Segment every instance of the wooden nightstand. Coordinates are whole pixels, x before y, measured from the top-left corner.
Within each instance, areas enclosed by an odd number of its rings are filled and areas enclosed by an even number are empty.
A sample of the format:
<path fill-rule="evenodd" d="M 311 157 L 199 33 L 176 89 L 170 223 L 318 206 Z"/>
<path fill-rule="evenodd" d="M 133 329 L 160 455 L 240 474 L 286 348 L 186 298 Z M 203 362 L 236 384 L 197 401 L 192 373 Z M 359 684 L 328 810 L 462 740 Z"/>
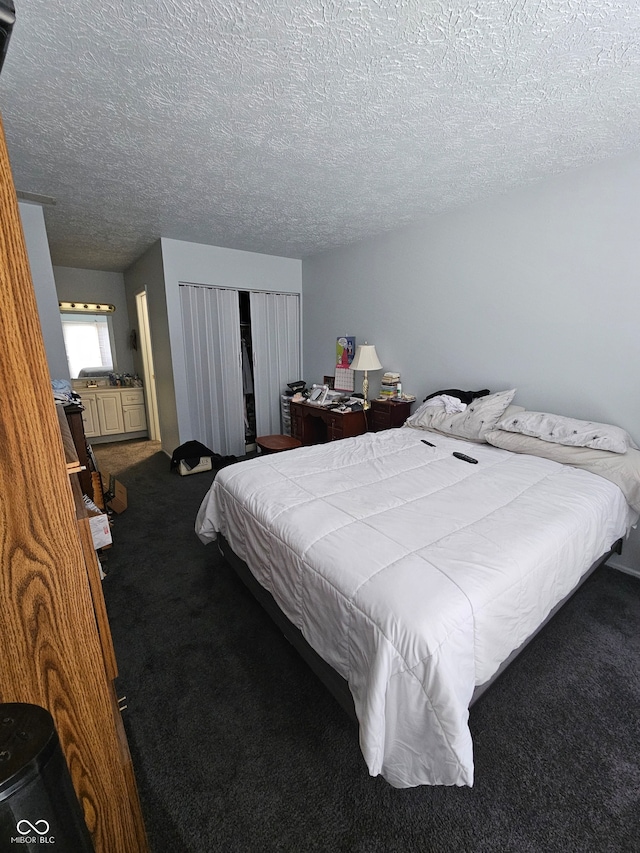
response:
<path fill-rule="evenodd" d="M 406 401 L 384 400 L 372 400 L 369 412 L 369 430 L 374 432 L 402 426 L 410 414 L 412 402 Z"/>

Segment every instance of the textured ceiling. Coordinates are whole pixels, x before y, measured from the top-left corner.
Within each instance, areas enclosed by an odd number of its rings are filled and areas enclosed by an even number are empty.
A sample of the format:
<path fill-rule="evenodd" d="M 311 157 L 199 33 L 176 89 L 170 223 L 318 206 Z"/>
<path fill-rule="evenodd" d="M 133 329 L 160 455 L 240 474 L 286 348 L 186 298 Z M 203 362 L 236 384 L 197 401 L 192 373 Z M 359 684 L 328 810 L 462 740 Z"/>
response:
<path fill-rule="evenodd" d="M 640 5 L 631 0 L 185 0 L 15 0 L 17 20 L 0 82 L 0 103 L 17 189 L 55 197 L 57 206 L 44 208 L 54 264 L 122 271 L 161 236 L 295 257 L 352 242 L 568 170 L 640 147 Z"/>

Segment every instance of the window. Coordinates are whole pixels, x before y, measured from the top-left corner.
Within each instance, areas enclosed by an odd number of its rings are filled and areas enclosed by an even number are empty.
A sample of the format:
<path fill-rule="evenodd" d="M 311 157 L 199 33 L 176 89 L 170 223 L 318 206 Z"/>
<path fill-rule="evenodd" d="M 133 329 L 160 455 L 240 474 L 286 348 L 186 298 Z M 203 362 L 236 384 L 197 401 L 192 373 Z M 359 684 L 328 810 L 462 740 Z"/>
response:
<path fill-rule="evenodd" d="M 105 314 L 93 313 L 62 313 L 61 315 L 63 334 L 71 379 L 86 375 L 106 374 L 114 371 L 115 367 L 113 355 L 112 340 L 111 317 Z"/>

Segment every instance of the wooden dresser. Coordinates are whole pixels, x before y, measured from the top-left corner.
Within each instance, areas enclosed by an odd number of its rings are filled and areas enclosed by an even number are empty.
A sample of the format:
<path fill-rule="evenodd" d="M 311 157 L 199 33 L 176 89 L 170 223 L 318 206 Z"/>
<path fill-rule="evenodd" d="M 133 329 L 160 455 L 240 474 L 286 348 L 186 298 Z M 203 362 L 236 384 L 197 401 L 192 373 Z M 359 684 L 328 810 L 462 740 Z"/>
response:
<path fill-rule="evenodd" d="M 364 411 L 360 411 L 341 413 L 333 409 L 329 409 L 304 402 L 291 402 L 290 407 L 292 437 L 300 440 L 303 445 L 312 445 L 360 435 L 367 431 L 367 423 Z"/>
<path fill-rule="evenodd" d="M 117 670 L 89 523 L 82 505 L 79 462 L 64 414 L 60 415 L 54 402 L 41 329 L 3 130 L 0 123 L 0 373 L 3 401 L 0 417 L 0 603 L 0 702 L 24 702 L 39 705 L 52 714 L 70 774 L 97 853 L 145 853 L 148 848 L 131 760 L 113 684 Z"/>
<path fill-rule="evenodd" d="M 85 433 L 83 423 L 83 411 L 81 407 L 77 405 L 66 405 L 64 409 L 72 439 L 81 468 L 78 478 L 84 494 L 92 497 L 93 488 L 90 463 Z"/>

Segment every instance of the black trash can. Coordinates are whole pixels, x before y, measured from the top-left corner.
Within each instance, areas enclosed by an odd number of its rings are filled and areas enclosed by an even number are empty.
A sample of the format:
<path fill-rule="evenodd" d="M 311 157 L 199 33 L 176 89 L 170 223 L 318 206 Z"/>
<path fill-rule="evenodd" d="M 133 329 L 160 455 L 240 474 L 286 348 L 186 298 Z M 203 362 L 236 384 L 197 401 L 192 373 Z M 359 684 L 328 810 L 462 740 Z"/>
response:
<path fill-rule="evenodd" d="M 36 851 L 51 850 L 60 853 L 94 853 L 93 844 L 74 790 L 52 717 L 47 710 L 35 705 L 20 703 L 0 703 L 0 851 Z"/>

